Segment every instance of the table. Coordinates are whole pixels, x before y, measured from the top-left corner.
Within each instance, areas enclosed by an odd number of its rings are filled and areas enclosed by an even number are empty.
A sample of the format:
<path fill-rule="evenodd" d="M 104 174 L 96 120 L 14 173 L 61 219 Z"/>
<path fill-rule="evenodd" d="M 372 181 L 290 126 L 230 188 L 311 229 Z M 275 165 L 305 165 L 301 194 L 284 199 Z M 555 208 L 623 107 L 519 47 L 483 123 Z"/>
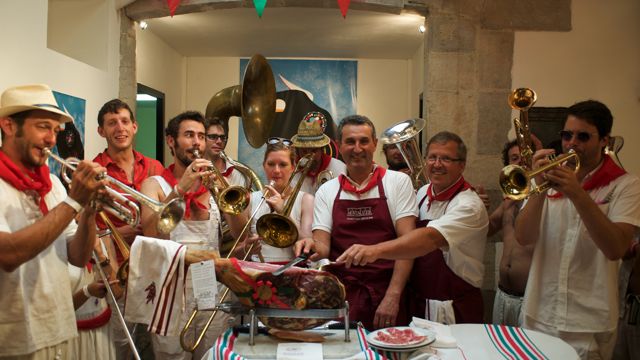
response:
<path fill-rule="evenodd" d="M 520 359 L 560 359 L 564 360 L 579 359 L 575 350 L 561 339 L 545 334 L 536 331 L 488 324 L 457 324 L 450 326 L 452 335 L 456 338 L 459 347 L 458 352 L 462 351 L 464 356 L 447 356 L 442 358 L 450 359 L 463 358 L 477 360 L 507 359 L 511 358 Z M 453 350 L 443 351 L 448 354 Z"/>
<path fill-rule="evenodd" d="M 454 349 L 434 348 L 427 347 L 412 353 L 396 353 L 396 359 L 428 359 L 427 352 L 434 353 L 444 360 L 484 360 L 507 359 L 557 359 L 568 360 L 579 359 L 575 350 L 561 339 L 532 330 L 486 324 L 459 324 L 450 326 L 451 334 L 456 340 L 459 347 Z M 246 359 L 261 359 L 268 360 L 275 359 L 278 341 L 265 335 L 257 335 L 255 346 L 249 346 L 249 334 L 240 334 L 234 340 L 232 346 L 234 353 Z M 323 333 L 331 332 L 333 335 L 328 336 L 323 344 L 323 353 L 324 359 L 344 359 L 362 353 L 358 339 L 357 330 L 351 330 L 351 342 L 344 343 L 344 330 L 322 330 Z M 216 359 L 211 353 L 205 356 L 206 359 Z M 367 359 L 363 354 L 362 359 Z"/>

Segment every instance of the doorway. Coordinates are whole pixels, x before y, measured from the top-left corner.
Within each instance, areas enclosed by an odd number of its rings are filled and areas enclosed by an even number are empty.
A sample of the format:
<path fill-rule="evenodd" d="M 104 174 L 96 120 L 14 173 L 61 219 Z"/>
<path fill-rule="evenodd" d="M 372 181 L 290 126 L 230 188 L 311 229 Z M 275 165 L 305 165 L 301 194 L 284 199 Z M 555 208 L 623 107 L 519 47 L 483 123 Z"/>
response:
<path fill-rule="evenodd" d="M 135 149 L 144 155 L 164 163 L 164 138 L 163 134 L 164 126 L 164 119 L 165 95 L 161 92 L 144 85 L 137 83 L 136 113 L 136 117 L 138 124 L 138 132 L 136 138 Z"/>

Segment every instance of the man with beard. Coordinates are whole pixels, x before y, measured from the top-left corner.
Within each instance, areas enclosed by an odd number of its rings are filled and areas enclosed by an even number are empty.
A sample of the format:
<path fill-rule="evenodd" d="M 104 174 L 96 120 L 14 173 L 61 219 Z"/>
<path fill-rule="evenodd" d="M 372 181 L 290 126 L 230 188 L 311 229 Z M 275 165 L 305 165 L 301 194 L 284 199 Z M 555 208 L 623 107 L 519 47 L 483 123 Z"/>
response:
<path fill-rule="evenodd" d="M 0 98 L 0 128 L 2 132 L 2 145 L 0 149 L 0 192 L 3 198 L 0 207 L 0 341 L 0 357 L 39 359 L 68 358 L 69 340 L 77 336 L 68 269 L 68 263 L 81 267 L 88 262 L 94 246 L 96 233 L 95 211 L 91 206 L 87 206 L 105 184 L 98 176 L 107 170 L 98 164 L 81 160 L 72 176 L 71 186 L 68 195 L 58 177 L 50 174 L 43 149 L 55 147 L 56 136 L 63 124 L 72 121 L 71 116 L 59 107 L 50 88 L 45 85 L 27 85 L 7 89 Z M 77 215 L 78 223 L 73 222 Z"/>
<path fill-rule="evenodd" d="M 362 266 L 381 259 L 411 259 L 416 258 L 408 288 L 411 315 L 445 323 L 481 323 L 483 318 L 483 304 L 480 289 L 484 273 L 483 259 L 488 225 L 488 216 L 483 202 L 463 176 L 466 163 L 467 149 L 461 138 L 453 133 L 444 131 L 432 136 L 427 145 L 426 165 L 430 184 L 423 186 L 417 192 L 419 215 L 416 229 L 397 239 L 370 246 L 353 245 L 337 259 L 348 267 L 355 265 Z"/>
<path fill-rule="evenodd" d="M 113 99 L 103 105 L 98 114 L 98 133 L 107 141 L 107 148 L 92 160 L 108 169 L 106 174 L 139 191 L 143 181 L 150 176 L 161 174 L 165 169 L 159 161 L 149 158 L 134 150 L 134 141 L 138 128 L 138 124 L 128 104 L 118 99 Z M 126 334 L 114 315 L 111 319 L 117 359 L 127 359 L 130 351 Z M 105 213 L 114 225 L 117 231 L 127 243 L 131 244 L 136 236 L 142 234 L 141 227 L 133 228 L 115 216 Z M 116 266 L 124 261 L 118 247 L 115 247 L 116 257 L 112 265 Z M 107 228 L 99 216 L 96 221 L 100 229 Z M 124 300 L 119 298 L 118 305 L 124 311 Z M 129 325 L 131 331 L 133 326 Z"/>
<path fill-rule="evenodd" d="M 559 337 L 574 347 L 582 359 L 610 359 L 614 347 L 619 309 L 617 284 L 620 260 L 630 247 L 632 239 L 637 235 L 640 222 L 640 182 L 637 177 L 627 173 L 603 152 L 609 140 L 613 119 L 610 110 L 599 101 L 589 100 L 574 104 L 569 108 L 563 129 L 560 133 L 563 151 L 575 150 L 580 160 L 580 169 L 575 171 L 573 162 L 555 167 L 536 177 L 536 185 L 550 180 L 551 190 L 530 196 L 516 219 L 515 230 L 516 238 L 521 245 L 534 245 L 534 252 L 522 310 L 524 327 Z M 555 150 L 541 149 L 533 155 L 533 170 L 550 163 L 548 157 Z"/>
<path fill-rule="evenodd" d="M 161 202 L 167 202 L 177 197 L 184 198 L 186 205 L 185 217 L 169 235 L 159 234 L 156 228 L 158 215 L 145 207 L 142 212 L 142 225 L 145 236 L 165 238 L 187 245 L 188 248 L 217 251 L 219 246 L 220 220 L 220 213 L 214 199 L 202 183 L 202 178 L 213 174 L 208 169 L 213 164 L 208 160 L 195 157 L 194 150 L 198 150 L 201 154 L 205 152 L 205 120 L 201 113 L 187 110 L 170 120 L 165 130 L 166 140 L 175 161 L 159 176 L 153 176 L 144 181 L 141 188 L 142 193 Z M 163 336 L 152 333 L 152 342 L 156 359 L 190 359 L 192 355 L 181 348 L 178 336 Z M 217 336 L 225 330 L 228 316 L 217 316 L 208 331 L 203 344 L 193 354 L 194 358 L 200 359 L 206 349 L 210 347 Z M 195 304 L 190 277 L 188 274 L 186 287 L 187 307 L 183 313 L 177 315 L 181 324 L 185 324 Z M 194 333 L 199 333 L 208 317 L 203 315 L 195 319 Z M 233 231 L 242 225 L 235 218 L 226 217 Z"/>
<path fill-rule="evenodd" d="M 343 118 L 338 128 L 340 151 L 346 163 L 347 169 L 346 173 L 325 183 L 317 192 L 314 205 L 313 238 L 301 239 L 295 245 L 296 256 L 313 251 L 312 261 L 327 258 L 334 260 L 354 242 L 365 244 L 383 244 L 399 235 L 405 234 L 414 229 L 417 212 L 416 198 L 410 178 L 405 174 L 383 168 L 373 162 L 377 141 L 374 124 L 366 116 L 355 115 Z M 412 267 L 413 260 L 386 261 L 381 260 L 364 267 L 348 269 L 340 266 L 331 266 L 329 271 L 337 276 L 345 285 L 350 308 L 350 319 L 363 322 L 366 328 L 371 329 L 407 324 L 403 292 Z"/>
<path fill-rule="evenodd" d="M 345 173 L 346 168 L 343 162 L 324 153 L 323 148 L 329 144 L 331 140 L 324 132 L 327 125 L 326 117 L 320 112 L 309 112 L 301 121 L 299 125 L 297 134 L 291 138 L 292 144 L 296 151 L 297 160 L 309 154 L 312 154 L 313 166 L 306 175 L 301 187 L 301 191 L 314 195 L 318 187 L 323 184 L 318 184 L 318 175 L 322 173 L 327 174 L 328 177 L 335 178 Z M 292 183 L 295 184 L 301 175 L 297 173 Z"/>
<path fill-rule="evenodd" d="M 385 156 L 388 167 L 388 169 L 402 172 L 410 176 L 410 170 L 401 153 L 399 148 L 394 144 L 384 144 L 383 147 L 383 152 Z"/>

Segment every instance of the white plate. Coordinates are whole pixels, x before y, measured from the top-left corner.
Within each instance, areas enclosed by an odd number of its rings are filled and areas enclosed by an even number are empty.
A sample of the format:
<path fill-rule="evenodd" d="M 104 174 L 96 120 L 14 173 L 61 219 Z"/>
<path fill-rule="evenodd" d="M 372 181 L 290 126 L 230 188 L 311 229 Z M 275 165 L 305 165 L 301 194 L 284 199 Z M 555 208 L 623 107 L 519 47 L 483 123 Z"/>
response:
<path fill-rule="evenodd" d="M 416 346 L 397 348 L 391 348 L 373 345 L 374 344 L 369 344 L 371 348 L 372 348 L 379 351 L 394 352 L 413 352 L 420 349 L 425 348 L 425 346 L 429 345 L 430 344 L 425 344 Z"/>
<path fill-rule="evenodd" d="M 435 341 L 437 335 L 433 332 L 425 329 L 408 327 L 392 327 L 377 330 L 367 334 L 366 339 L 369 344 L 377 348 L 385 350 L 412 349 L 418 348 L 429 344 Z M 425 339 L 421 341 L 405 344 L 392 344 L 381 341 L 376 338 L 379 332 L 383 332 L 388 333 L 389 329 L 405 330 L 410 329 L 415 333 L 420 336 L 425 336 Z"/>

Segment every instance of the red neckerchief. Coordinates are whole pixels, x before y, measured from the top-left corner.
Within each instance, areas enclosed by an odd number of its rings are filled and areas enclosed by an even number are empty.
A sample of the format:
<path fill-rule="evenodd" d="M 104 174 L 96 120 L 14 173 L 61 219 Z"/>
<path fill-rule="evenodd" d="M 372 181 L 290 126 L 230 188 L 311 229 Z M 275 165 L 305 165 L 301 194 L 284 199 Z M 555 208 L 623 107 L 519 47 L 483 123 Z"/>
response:
<path fill-rule="evenodd" d="M 47 165 L 43 165 L 39 167 L 33 172 L 23 173 L 11 159 L 2 151 L 0 151 L 0 178 L 6 181 L 18 190 L 23 192 L 28 191 L 35 191 L 39 196 L 39 207 L 43 215 L 48 214 L 48 208 L 43 197 L 52 189 L 52 184 L 49 173 L 49 169 Z"/>
<path fill-rule="evenodd" d="M 365 193 L 377 185 L 378 180 L 382 178 L 386 174 L 386 169 L 382 167 L 377 166 L 374 170 L 372 175 L 367 184 L 363 189 L 357 190 L 355 186 L 351 183 L 347 177 L 343 174 L 340 175 L 340 184 L 343 190 L 352 193 L 359 195 Z"/>
<path fill-rule="evenodd" d="M 231 166 L 227 167 L 225 171 L 220 174 L 225 177 L 229 177 L 233 170 L 234 170 L 234 166 L 233 165 L 229 165 Z M 225 161 L 223 161 L 224 165 L 227 166 L 227 162 Z"/>
<path fill-rule="evenodd" d="M 328 168 L 329 165 L 332 157 L 330 155 L 326 154 L 322 154 L 321 163 L 320 167 L 315 171 L 312 170 L 308 171 L 307 176 L 314 177 L 314 178 L 321 172 Z"/>
<path fill-rule="evenodd" d="M 459 193 L 473 187 L 464 179 L 462 175 L 455 183 L 448 188 L 441 192 L 437 194 L 433 194 L 433 185 L 430 185 L 427 189 L 427 194 L 429 201 L 427 208 L 428 212 L 433 201 L 449 201 Z"/>
<path fill-rule="evenodd" d="M 608 155 L 603 155 L 604 159 L 602 164 L 598 170 L 597 170 L 583 183 L 582 188 L 586 191 L 591 191 L 589 190 L 600 188 L 607 185 L 612 181 L 625 174 L 626 174 L 626 171 L 618 166 Z M 556 192 L 551 195 L 547 195 L 548 198 L 555 199 L 561 198 L 564 195 L 560 192 Z"/>
<path fill-rule="evenodd" d="M 205 210 L 208 208 L 200 202 L 197 198 L 204 193 L 208 191 L 203 185 L 199 185 L 201 186 L 195 191 L 191 192 L 185 192 L 183 196 L 185 203 L 185 213 L 184 218 L 187 219 L 190 217 L 190 211 L 191 203 L 193 203 L 200 209 Z M 167 182 L 173 188 L 178 182 L 173 173 L 174 168 L 176 164 L 171 164 L 161 175 Z"/>

